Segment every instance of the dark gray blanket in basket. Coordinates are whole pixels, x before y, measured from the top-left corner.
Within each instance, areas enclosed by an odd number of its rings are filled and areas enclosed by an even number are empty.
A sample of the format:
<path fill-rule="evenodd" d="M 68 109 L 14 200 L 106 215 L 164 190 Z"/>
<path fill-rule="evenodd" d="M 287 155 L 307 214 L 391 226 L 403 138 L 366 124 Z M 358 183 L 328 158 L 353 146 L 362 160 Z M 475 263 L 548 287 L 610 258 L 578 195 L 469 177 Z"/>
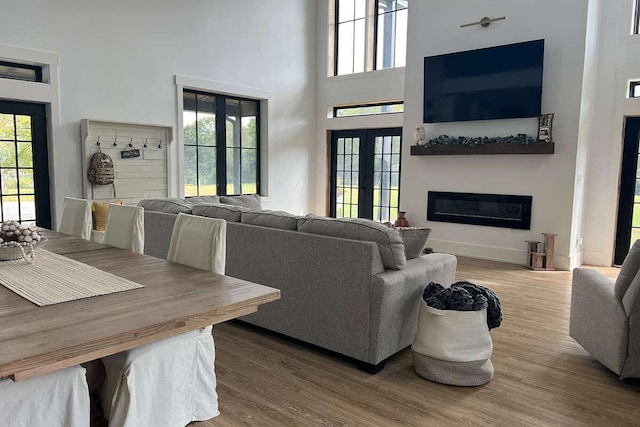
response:
<path fill-rule="evenodd" d="M 448 288 L 443 287 L 442 285 L 432 282 L 425 287 L 423 294 L 423 299 L 426 304 L 434 308 L 443 310 L 474 311 L 481 310 L 487 307 L 487 322 L 489 329 L 495 328 L 500 326 L 502 319 L 501 304 L 496 294 L 492 290 L 470 282 L 462 281 L 453 284 Z"/>

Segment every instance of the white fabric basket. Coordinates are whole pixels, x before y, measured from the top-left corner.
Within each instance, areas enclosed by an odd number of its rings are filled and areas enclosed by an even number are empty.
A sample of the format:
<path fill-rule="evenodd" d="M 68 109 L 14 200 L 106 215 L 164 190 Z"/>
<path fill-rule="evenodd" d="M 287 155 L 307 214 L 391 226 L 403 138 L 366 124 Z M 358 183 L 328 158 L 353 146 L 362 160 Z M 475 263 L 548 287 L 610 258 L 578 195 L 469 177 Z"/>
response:
<path fill-rule="evenodd" d="M 487 382 L 493 377 L 493 367 L 489 359 L 492 353 L 492 342 L 487 323 L 487 310 L 473 311 L 440 310 L 429 306 L 421 299 L 417 333 L 412 347 L 416 371 L 422 376 L 433 381 L 456 385 L 479 385 Z"/>

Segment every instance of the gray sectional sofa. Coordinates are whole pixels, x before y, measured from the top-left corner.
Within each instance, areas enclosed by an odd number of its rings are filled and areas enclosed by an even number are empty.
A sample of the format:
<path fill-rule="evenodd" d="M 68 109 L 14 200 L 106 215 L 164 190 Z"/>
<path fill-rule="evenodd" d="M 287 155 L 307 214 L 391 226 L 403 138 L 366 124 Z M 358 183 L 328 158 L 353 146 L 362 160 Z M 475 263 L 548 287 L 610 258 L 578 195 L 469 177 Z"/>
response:
<path fill-rule="evenodd" d="M 432 281 L 448 285 L 454 281 L 456 257 L 446 254 L 432 254 L 406 259 L 403 240 L 398 230 L 365 220 L 339 220 L 313 216 L 299 217 L 283 212 L 259 210 L 259 199 L 212 198 L 144 200 L 139 203 L 145 210 L 145 254 L 166 258 L 174 222 L 178 212 L 227 219 L 227 245 L 226 274 L 281 289 L 281 300 L 260 307 L 259 312 L 240 318 L 246 322 L 339 353 L 355 360 L 361 369 L 374 373 L 383 368 L 385 359 L 412 344 L 416 332 L 419 302 L 424 287 Z"/>

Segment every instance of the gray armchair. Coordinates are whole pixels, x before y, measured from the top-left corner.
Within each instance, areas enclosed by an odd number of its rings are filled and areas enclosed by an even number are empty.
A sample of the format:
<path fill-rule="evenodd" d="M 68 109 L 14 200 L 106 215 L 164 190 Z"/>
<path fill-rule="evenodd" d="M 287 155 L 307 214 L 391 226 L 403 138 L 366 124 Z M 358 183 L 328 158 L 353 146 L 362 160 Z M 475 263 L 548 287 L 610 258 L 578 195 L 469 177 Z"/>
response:
<path fill-rule="evenodd" d="M 636 240 L 624 261 L 615 284 L 593 269 L 576 268 L 573 273 L 570 318 L 570 335 L 602 364 L 620 376 L 621 379 L 631 377 L 640 378 L 640 301 L 640 240 Z"/>

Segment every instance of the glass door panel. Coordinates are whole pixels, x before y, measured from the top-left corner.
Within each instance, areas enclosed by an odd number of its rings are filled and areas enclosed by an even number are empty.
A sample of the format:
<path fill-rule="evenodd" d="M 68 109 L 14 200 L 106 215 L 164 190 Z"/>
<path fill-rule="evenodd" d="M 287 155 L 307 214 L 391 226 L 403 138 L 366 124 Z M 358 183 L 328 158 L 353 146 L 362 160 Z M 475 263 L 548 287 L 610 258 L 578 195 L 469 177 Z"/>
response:
<path fill-rule="evenodd" d="M 625 125 L 622 166 L 618 208 L 618 215 L 615 247 L 614 264 L 621 265 L 625 258 L 631 245 L 640 237 L 640 157 L 639 153 L 640 147 L 640 117 L 626 117 Z"/>
<path fill-rule="evenodd" d="M 331 150 L 330 215 L 336 217 L 367 218 L 382 222 L 389 221 L 397 215 L 399 201 L 401 128 L 387 129 L 337 131 L 332 132 Z"/>
<path fill-rule="evenodd" d="M 46 119 L 44 105 L 1 101 L 0 106 L 0 221 L 14 219 L 27 224 L 51 228 L 50 196 L 49 189 L 48 154 L 46 135 Z"/>
<path fill-rule="evenodd" d="M 360 137 L 339 137 L 336 141 L 336 174 L 336 182 L 334 190 L 336 194 L 334 206 L 335 212 L 335 216 L 339 218 L 346 217 L 358 218 L 358 212 L 359 182 L 360 181 L 359 168 L 360 157 L 359 156 Z"/>
<path fill-rule="evenodd" d="M 374 147 L 374 178 L 373 187 L 374 191 L 373 202 L 373 219 L 377 221 L 384 222 L 390 221 L 397 216 L 399 201 L 399 185 L 400 175 L 399 171 L 400 161 L 400 136 L 390 136 L 376 136 Z"/>

